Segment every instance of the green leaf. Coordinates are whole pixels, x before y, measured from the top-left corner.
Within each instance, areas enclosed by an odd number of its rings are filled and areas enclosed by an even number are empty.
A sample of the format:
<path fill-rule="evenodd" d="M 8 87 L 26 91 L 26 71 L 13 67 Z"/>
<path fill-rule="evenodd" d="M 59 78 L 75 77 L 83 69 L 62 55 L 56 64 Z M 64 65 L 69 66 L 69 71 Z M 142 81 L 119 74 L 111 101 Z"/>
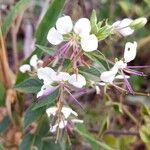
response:
<path fill-rule="evenodd" d="M 4 148 L 2 144 L 0 144 L 0 150 L 4 150 Z"/>
<path fill-rule="evenodd" d="M 43 150 L 51 150 L 49 149 L 56 150 L 61 150 L 61 149 L 59 144 L 55 144 L 55 142 L 50 140 L 46 140 L 48 141 L 44 141 L 43 144 Z"/>
<path fill-rule="evenodd" d="M 10 124 L 10 120 L 9 116 L 8 116 L 4 117 L 4 118 L 0 123 L 0 133 L 5 131 L 8 127 Z"/>
<path fill-rule="evenodd" d="M 80 67 L 79 68 L 79 73 L 80 73 L 85 76 L 88 80 L 97 81 L 101 80 L 100 79 L 100 73 L 96 68 L 92 67 L 88 68 L 82 66 Z"/>
<path fill-rule="evenodd" d="M 150 142 L 150 129 L 149 131 L 150 127 L 150 124 L 146 124 L 148 125 L 143 125 L 140 130 L 139 132 L 140 136 L 143 141 L 143 142 L 148 143 L 146 142 Z"/>
<path fill-rule="evenodd" d="M 55 22 L 56 22 L 63 7 L 65 2 L 65 0 L 53 0 L 53 1 L 49 7 L 48 8 L 45 15 L 44 16 L 37 30 L 35 35 L 36 37 L 36 44 L 45 46 L 48 42 L 46 37 L 48 32 L 51 27 L 55 26 Z M 43 53 L 43 51 L 38 48 L 31 54 L 31 55 L 28 59 L 23 62 L 24 63 L 22 64 L 29 63 L 30 58 L 35 54 L 37 54 L 38 57 L 41 57 Z M 19 72 L 17 76 L 16 84 L 17 84 L 22 81 L 26 79 L 27 78 L 26 74 L 23 74 Z"/>
<path fill-rule="evenodd" d="M 79 124 L 81 125 L 76 126 L 78 127 L 74 129 L 78 132 L 78 133 L 89 141 L 93 143 L 106 150 L 114 150 L 106 144 L 97 140 L 89 133 L 88 132 L 85 127 L 86 126 Z"/>
<path fill-rule="evenodd" d="M 101 73 L 104 71 L 106 71 L 106 69 L 103 64 L 105 63 L 108 67 L 108 62 L 103 60 L 105 59 L 103 55 L 98 52 L 100 51 L 96 51 L 94 52 L 88 53 L 84 53 L 85 57 L 86 56 L 93 61 L 93 66 Z"/>
<path fill-rule="evenodd" d="M 55 54 L 55 50 L 51 48 L 44 46 L 40 45 L 36 45 L 37 49 L 38 48 L 44 52 L 50 55 L 51 55 Z"/>
<path fill-rule="evenodd" d="M 94 10 L 93 10 L 90 18 L 91 28 L 91 32 L 95 34 L 96 34 L 98 30 L 97 21 L 96 11 Z"/>
<path fill-rule="evenodd" d="M 24 11 L 29 5 L 31 1 L 29 0 L 19 0 L 21 1 L 17 2 L 15 6 L 13 7 L 12 8 L 7 15 L 4 20 L 2 26 L 2 31 L 3 35 L 6 35 L 9 29 L 12 24 L 12 23 L 20 13 Z"/>
<path fill-rule="evenodd" d="M 5 103 L 5 88 L 2 82 L 0 80 L 0 106 L 3 106 Z"/>
<path fill-rule="evenodd" d="M 30 79 L 27 79 L 15 86 L 15 89 L 21 92 L 30 93 L 36 93 L 40 91 L 41 87 L 43 84 L 41 80 L 32 78 L 28 78 Z"/>
<path fill-rule="evenodd" d="M 47 106 L 53 103 L 58 97 L 59 93 L 59 89 L 56 89 L 54 92 L 47 96 L 41 99 L 40 102 L 36 103 L 34 106 L 32 110 L 34 110 L 44 106 Z"/>
<path fill-rule="evenodd" d="M 53 4 L 52 2 L 48 9 L 38 28 L 35 35 L 37 40 L 36 43 L 40 45 L 44 45 L 47 44 L 47 34 L 50 28 L 54 26 L 55 26 L 55 22 L 56 22 L 62 9 L 64 5 L 65 0 L 53 0 Z"/>
<path fill-rule="evenodd" d="M 102 27 L 101 27 L 97 33 L 96 36 L 97 36 L 98 40 L 102 40 L 106 39 L 110 34 L 111 36 L 111 32 L 112 28 L 110 25 L 106 25 Z"/>
<path fill-rule="evenodd" d="M 43 107 L 35 110 L 31 110 L 33 109 L 34 103 L 27 109 L 26 113 L 25 111 L 24 122 L 24 127 L 25 129 L 28 125 L 37 120 L 45 113 L 45 109 L 47 108 Z"/>
<path fill-rule="evenodd" d="M 35 136 L 31 134 L 27 134 L 27 136 L 26 134 L 22 141 L 19 147 L 19 150 L 30 150 L 31 148 L 32 141 L 34 137 Z"/>

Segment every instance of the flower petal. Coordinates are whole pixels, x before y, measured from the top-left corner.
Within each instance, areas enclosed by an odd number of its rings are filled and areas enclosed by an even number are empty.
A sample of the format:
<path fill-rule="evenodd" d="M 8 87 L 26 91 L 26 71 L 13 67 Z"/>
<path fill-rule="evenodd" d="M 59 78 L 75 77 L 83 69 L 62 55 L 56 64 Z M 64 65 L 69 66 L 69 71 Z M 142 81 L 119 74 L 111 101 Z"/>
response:
<path fill-rule="evenodd" d="M 116 62 L 111 70 L 114 70 L 123 69 L 127 67 L 127 63 L 125 63 L 121 60 Z"/>
<path fill-rule="evenodd" d="M 127 75 L 125 75 L 123 76 L 123 75 L 118 75 L 114 78 L 117 79 L 122 79 L 120 80 L 124 79 L 124 77 L 125 76 L 126 79 L 129 79 L 131 77 Z"/>
<path fill-rule="evenodd" d="M 115 31 L 119 32 L 120 34 L 124 36 L 128 36 L 132 34 L 133 34 L 134 30 L 130 27 L 130 25 L 133 21 L 133 20 L 129 18 L 126 18 L 120 21 L 117 21 L 112 25 Z"/>
<path fill-rule="evenodd" d="M 61 111 L 64 115 L 66 119 L 72 114 L 75 114 L 73 115 L 78 116 L 78 114 L 70 108 L 68 107 L 63 107 Z"/>
<path fill-rule="evenodd" d="M 84 51 L 89 52 L 96 50 L 97 50 L 98 46 L 98 41 L 97 37 L 93 34 L 91 35 L 86 36 L 82 38 L 81 39 L 81 46 Z"/>
<path fill-rule="evenodd" d="M 52 114 L 54 117 L 58 108 L 56 106 L 52 106 L 54 107 L 51 107 L 47 109 L 46 108 L 46 112 L 49 118 Z"/>
<path fill-rule="evenodd" d="M 47 39 L 51 44 L 56 45 L 60 44 L 63 40 L 63 37 L 54 27 L 50 29 L 47 35 Z"/>
<path fill-rule="evenodd" d="M 106 71 L 101 74 L 100 79 L 104 82 L 112 83 L 115 78 L 117 72 L 115 71 L 117 70 L 113 70 L 109 71 Z"/>
<path fill-rule="evenodd" d="M 80 74 L 75 74 L 71 75 L 68 81 L 69 83 L 78 88 L 81 88 L 86 85 L 86 82 L 85 77 Z"/>
<path fill-rule="evenodd" d="M 37 98 L 41 97 L 42 96 L 46 96 L 50 94 L 55 90 L 56 90 L 56 89 L 58 86 L 44 85 L 40 88 L 42 89 L 37 93 Z"/>
<path fill-rule="evenodd" d="M 55 78 L 56 74 L 56 73 L 52 68 L 46 67 L 44 68 L 40 68 L 37 70 L 37 74 L 38 78 L 44 80 L 44 84 L 47 85 L 51 84 L 52 82 L 53 84 L 53 78 Z"/>
<path fill-rule="evenodd" d="M 83 37 L 89 35 L 89 34 L 91 30 L 91 25 L 89 19 L 85 18 L 80 18 L 82 19 L 79 19 L 76 23 L 74 27 L 74 31 L 77 35 L 78 33 L 80 37 Z"/>
<path fill-rule="evenodd" d="M 125 46 L 124 57 L 124 61 L 127 63 L 135 59 L 136 55 L 137 44 L 138 43 L 134 41 L 134 43 L 128 42 L 127 42 Z"/>
<path fill-rule="evenodd" d="M 59 18 L 56 23 L 56 27 L 59 32 L 59 33 L 63 34 L 67 34 L 67 33 L 71 32 L 72 28 L 73 28 L 73 24 L 71 19 L 70 16 L 64 16 L 60 18 Z"/>
<path fill-rule="evenodd" d="M 85 121 L 78 119 L 72 119 L 70 120 L 74 123 L 83 123 Z"/>
<path fill-rule="evenodd" d="M 54 81 L 58 81 L 56 82 L 63 81 L 67 81 L 68 80 L 70 76 L 69 73 L 65 72 L 60 72 L 57 74 L 56 75 L 54 79 Z"/>
<path fill-rule="evenodd" d="M 19 69 L 20 71 L 20 72 L 24 73 L 28 71 L 31 71 L 31 69 L 30 65 L 26 64 L 22 65 L 21 65 Z"/>
<path fill-rule="evenodd" d="M 37 55 L 33 55 L 30 60 L 30 65 L 36 69 L 37 69 L 38 58 Z"/>

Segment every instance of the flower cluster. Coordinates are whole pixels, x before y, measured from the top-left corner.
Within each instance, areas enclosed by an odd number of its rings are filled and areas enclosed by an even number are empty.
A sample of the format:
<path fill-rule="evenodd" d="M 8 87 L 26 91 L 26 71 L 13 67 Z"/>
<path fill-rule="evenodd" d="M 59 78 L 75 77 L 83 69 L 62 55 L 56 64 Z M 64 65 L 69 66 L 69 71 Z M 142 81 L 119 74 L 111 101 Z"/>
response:
<path fill-rule="evenodd" d="M 102 24 L 95 23 L 96 28 L 96 32 L 92 33 L 92 24 L 89 19 L 85 18 L 81 18 L 74 24 L 72 21 L 70 16 L 64 16 L 59 18 L 56 22 L 56 27 L 52 27 L 48 32 L 47 36 L 47 40 L 53 45 L 59 47 L 54 57 L 57 60 L 63 58 L 70 57 L 69 58 L 73 64 L 73 68 L 76 73 L 70 74 L 70 72 L 56 71 L 50 67 L 46 66 L 42 67 L 43 61 L 38 59 L 37 55 L 33 55 L 30 60 L 30 64 L 25 64 L 20 67 L 20 71 L 23 73 L 27 72 L 31 73 L 34 72 L 40 80 L 43 80 L 43 84 L 40 91 L 37 94 L 37 98 L 50 94 L 58 88 L 60 88 L 62 94 L 57 102 L 57 106 L 50 107 L 46 111 L 49 118 L 52 114 L 55 118 L 55 122 L 51 126 L 49 131 L 54 132 L 58 129 L 64 129 L 70 122 L 75 123 L 83 123 L 83 120 L 73 119 L 69 119 L 71 114 L 77 117 L 79 115 L 69 107 L 63 106 L 64 102 L 64 99 L 62 95 L 66 92 L 79 104 L 81 104 L 73 96 L 70 91 L 70 85 L 77 88 L 81 88 L 86 85 L 86 80 L 84 76 L 78 73 L 78 64 L 83 65 L 84 63 L 83 56 L 84 52 L 92 52 L 98 49 L 98 43 L 99 37 L 107 37 L 112 34 L 118 33 L 124 36 L 128 36 L 133 34 L 135 26 L 141 26 L 145 24 L 147 20 L 144 18 L 138 19 L 135 21 L 131 19 L 127 18 L 120 21 L 117 21 L 110 26 L 111 30 L 107 31 L 107 26 L 101 26 Z M 120 60 L 115 62 L 110 70 L 101 73 L 100 78 L 101 82 L 98 84 L 103 85 L 108 84 L 115 85 L 114 80 L 119 79 L 124 79 L 125 83 L 130 93 L 133 93 L 132 87 L 128 81 L 129 76 L 125 73 L 138 75 L 143 76 L 143 72 L 132 70 L 132 68 L 136 68 L 136 66 L 129 66 L 126 64 L 135 59 L 136 55 L 137 44 L 136 42 L 130 43 L 132 42 L 127 42 L 125 46 L 124 57 Z"/>

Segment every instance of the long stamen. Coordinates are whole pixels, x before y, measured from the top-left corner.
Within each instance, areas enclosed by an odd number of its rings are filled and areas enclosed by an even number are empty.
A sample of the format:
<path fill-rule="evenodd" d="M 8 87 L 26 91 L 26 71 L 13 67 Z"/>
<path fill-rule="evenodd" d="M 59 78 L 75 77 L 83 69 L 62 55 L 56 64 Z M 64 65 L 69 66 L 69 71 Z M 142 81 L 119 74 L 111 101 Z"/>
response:
<path fill-rule="evenodd" d="M 73 99 L 73 101 L 74 99 L 76 103 L 83 109 L 83 107 L 78 101 L 70 92 L 66 87 L 65 89 Z"/>
<path fill-rule="evenodd" d="M 140 76 L 147 76 L 142 72 L 138 71 L 129 69 L 127 70 L 125 69 L 124 71 L 130 74 L 132 74 Z"/>
<path fill-rule="evenodd" d="M 134 94 L 134 92 L 128 80 L 125 76 L 123 72 L 124 71 L 121 71 L 124 78 L 124 80 L 125 84 L 128 89 L 130 93 Z"/>
<path fill-rule="evenodd" d="M 54 57 L 58 57 L 65 53 L 67 49 L 72 45 L 70 44 L 72 43 L 68 42 L 62 46 L 57 52 Z"/>
<path fill-rule="evenodd" d="M 150 65 L 146 65 L 144 66 L 128 66 L 127 68 L 133 69 L 136 68 L 134 69 L 138 68 L 140 69 L 141 68 L 150 68 Z"/>

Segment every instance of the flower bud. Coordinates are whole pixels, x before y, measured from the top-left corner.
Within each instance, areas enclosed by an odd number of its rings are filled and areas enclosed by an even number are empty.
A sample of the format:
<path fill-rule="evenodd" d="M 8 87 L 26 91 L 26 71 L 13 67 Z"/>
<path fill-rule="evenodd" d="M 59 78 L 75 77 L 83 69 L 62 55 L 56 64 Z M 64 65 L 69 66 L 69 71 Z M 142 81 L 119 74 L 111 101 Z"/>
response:
<path fill-rule="evenodd" d="M 144 17 L 140 17 L 142 18 L 135 19 L 130 25 L 130 27 L 135 28 L 133 29 L 138 29 L 144 27 L 144 26 L 147 22 L 147 19 Z"/>

